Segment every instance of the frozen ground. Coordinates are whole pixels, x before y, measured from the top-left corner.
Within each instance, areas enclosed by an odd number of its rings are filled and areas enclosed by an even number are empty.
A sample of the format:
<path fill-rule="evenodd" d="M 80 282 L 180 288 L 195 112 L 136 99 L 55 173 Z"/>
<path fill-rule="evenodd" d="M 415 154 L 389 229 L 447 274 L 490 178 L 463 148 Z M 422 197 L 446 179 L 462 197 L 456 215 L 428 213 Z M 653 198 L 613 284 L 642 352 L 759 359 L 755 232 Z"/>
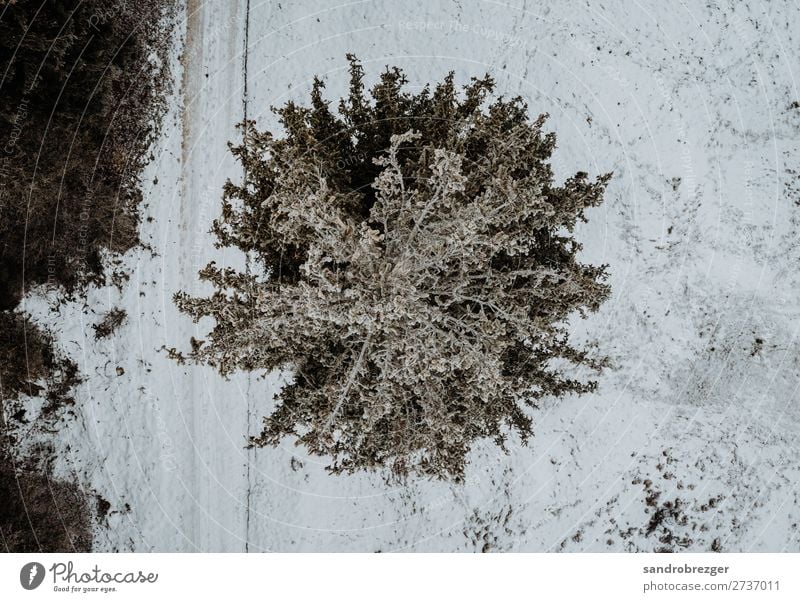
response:
<path fill-rule="evenodd" d="M 605 551 L 650 550 L 799 551 L 800 450 L 798 446 L 800 200 L 800 110 L 797 83 L 800 8 L 793 2 L 621 2 L 359 1 L 341 4 L 321 1 L 189 0 L 182 31 L 176 32 L 175 74 L 179 85 L 146 178 L 143 238 L 152 248 L 125 257 L 132 278 L 124 289 L 93 290 L 86 301 L 54 308 L 45 296 L 28 299 L 27 310 L 60 332 L 60 342 L 78 361 L 87 378 L 77 392 L 76 418 L 59 435 L 59 470 L 111 503 L 96 529 L 95 549 L 150 551 L 482 551 Z M 545 404 L 536 414 L 537 436 L 527 448 L 515 444 L 506 456 L 488 443 L 476 446 L 464 485 L 413 480 L 402 486 L 386 484 L 380 474 L 335 478 L 288 440 L 280 449 L 245 450 L 245 433 L 256 433 L 277 384 L 275 379 L 244 375 L 226 382 L 207 368 L 177 366 L 159 349 L 187 345 L 196 328 L 170 303 L 175 290 L 199 291 L 195 272 L 211 258 L 234 264 L 244 259 L 214 250 L 208 233 L 225 179 L 239 174 L 225 147 L 245 113 L 263 126 L 275 125 L 268 107 L 307 96 L 313 74 L 325 76 L 332 99 L 346 87 L 346 52 L 356 52 L 372 79 L 387 63 L 403 67 L 413 86 L 436 80 L 452 69 L 460 81 L 490 72 L 504 95 L 523 95 L 534 112 L 548 112 L 559 142 L 554 164 L 560 178 L 579 170 L 616 173 L 605 203 L 580 231 L 587 261 L 610 263 L 614 296 L 591 321 L 574 325 L 575 337 L 593 340 L 615 361 L 595 394 Z M 128 310 L 128 320 L 113 338 L 97 344 L 91 326 L 114 305 Z"/>

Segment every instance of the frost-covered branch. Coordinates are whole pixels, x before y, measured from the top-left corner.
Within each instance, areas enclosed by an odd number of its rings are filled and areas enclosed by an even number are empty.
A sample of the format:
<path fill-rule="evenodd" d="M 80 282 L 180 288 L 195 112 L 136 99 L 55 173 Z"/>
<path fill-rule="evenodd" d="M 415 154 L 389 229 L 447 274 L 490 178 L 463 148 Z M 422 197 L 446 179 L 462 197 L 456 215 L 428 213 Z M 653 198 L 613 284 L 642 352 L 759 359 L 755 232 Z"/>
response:
<path fill-rule="evenodd" d="M 247 144 L 233 150 L 246 166 L 247 182 L 226 184 L 222 215 L 214 225 L 221 244 L 247 250 L 263 270 L 246 275 L 209 266 L 201 274 L 217 291 L 208 298 L 175 297 L 180 308 L 197 320 L 208 316 L 215 322 L 205 341 L 194 342 L 188 358 L 215 366 L 221 371 L 286 369 L 293 374 L 254 445 L 276 444 L 289 434 L 313 453 L 330 457 L 332 472 L 388 467 L 397 475 L 412 472 L 455 478 L 462 476 L 471 444 L 486 436 L 501 444 L 512 429 L 525 438 L 533 434 L 529 407 L 542 397 L 590 391 L 595 385 L 570 376 L 569 364 L 598 368 L 603 361 L 569 344 L 565 321 L 573 314 L 596 309 L 608 294 L 604 268 L 578 263 L 579 244 L 569 234 L 585 208 L 600 204 L 608 175 L 591 182 L 582 172 L 558 186 L 547 162 L 555 143 L 554 135 L 542 133 L 544 118 L 530 120 L 522 100 L 483 102 L 494 86 L 490 78 L 475 80 L 459 95 L 450 76 L 431 91 L 404 93 L 400 71 L 388 70 L 366 98 L 360 64 L 352 63 L 351 95 L 334 114 L 322 99 L 322 82 L 315 82 L 310 109 L 290 103 L 278 110 L 286 135 L 278 138 L 244 123 Z"/>

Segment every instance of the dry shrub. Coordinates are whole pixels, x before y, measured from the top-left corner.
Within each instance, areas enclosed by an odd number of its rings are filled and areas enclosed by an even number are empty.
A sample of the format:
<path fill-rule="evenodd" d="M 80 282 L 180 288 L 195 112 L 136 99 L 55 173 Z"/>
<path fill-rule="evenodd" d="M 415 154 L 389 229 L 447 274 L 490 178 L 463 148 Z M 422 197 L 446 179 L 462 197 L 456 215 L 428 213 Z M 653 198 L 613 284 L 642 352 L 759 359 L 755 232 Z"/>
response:
<path fill-rule="evenodd" d="M 49 470 L 13 462 L 10 456 L 0 450 L 0 546 L 0 550 L 13 553 L 34 552 L 90 552 L 92 542 L 91 513 L 86 497 L 76 484 L 51 478 Z"/>
<path fill-rule="evenodd" d="M 57 406 L 70 405 L 74 402 L 69 394 L 70 390 L 79 380 L 77 366 L 68 358 L 56 350 L 51 336 L 23 315 L 12 311 L 1 311 L 0 316 L 0 400 L 5 402 L 4 409 L 7 414 L 18 417 L 19 422 L 25 417 L 16 413 L 19 409 L 16 400 L 21 395 L 45 397 L 49 402 L 44 408 L 45 413 L 53 411 Z"/>
<path fill-rule="evenodd" d="M 12 308 L 26 287 L 44 283 L 71 288 L 88 280 L 101 280 L 101 251 L 125 252 L 138 242 L 139 171 L 148 159 L 146 152 L 164 106 L 161 92 L 166 81 L 166 42 L 161 26 L 174 0 L 143 0 L 109 3 L 102 0 L 46 0 L 42 2 L 25 1 L 2 6 L 0 10 L 0 151 L 0 309 Z"/>
<path fill-rule="evenodd" d="M 247 274 L 209 264 L 200 274 L 217 289 L 207 298 L 176 294 L 177 305 L 196 320 L 209 316 L 216 322 L 206 341 L 194 341 L 188 358 L 215 366 L 221 371 L 291 369 L 294 379 L 281 390 L 278 408 L 265 419 L 263 432 L 251 441 L 256 445 L 274 444 L 291 434 L 313 454 L 332 456 L 332 472 L 387 466 L 398 476 L 411 472 L 458 478 L 463 474 L 467 452 L 477 438 L 490 437 L 502 446 L 510 428 L 526 439 L 533 431 L 526 409 L 542 397 L 587 392 L 596 385 L 565 375 L 563 363 L 599 369 L 603 362 L 569 343 L 565 326 L 569 315 L 596 309 L 608 294 L 604 268 L 581 264 L 576 258 L 581 245 L 570 234 L 586 208 L 600 204 L 609 175 L 591 181 L 583 172 L 556 186 L 548 160 L 556 142 L 553 134 L 543 132 L 544 116 L 531 120 L 522 99 L 486 101 L 494 86 L 490 77 L 475 79 L 459 93 L 450 74 L 442 83 L 416 94 L 403 91 L 405 78 L 399 69 L 387 69 L 367 97 L 360 64 L 351 56 L 350 91 L 334 113 L 322 97 L 323 83 L 315 80 L 309 108 L 290 103 L 277 110 L 286 133 L 282 137 L 257 130 L 253 122 L 244 124 L 244 142 L 232 150 L 245 168 L 245 182 L 225 185 L 222 217 L 213 225 L 220 244 L 248 251 L 262 269 Z"/>
<path fill-rule="evenodd" d="M 95 339 L 107 338 L 116 332 L 119 327 L 123 324 L 127 316 L 127 312 L 123 309 L 115 307 L 105 314 L 100 322 L 92 326 L 95 332 Z"/>

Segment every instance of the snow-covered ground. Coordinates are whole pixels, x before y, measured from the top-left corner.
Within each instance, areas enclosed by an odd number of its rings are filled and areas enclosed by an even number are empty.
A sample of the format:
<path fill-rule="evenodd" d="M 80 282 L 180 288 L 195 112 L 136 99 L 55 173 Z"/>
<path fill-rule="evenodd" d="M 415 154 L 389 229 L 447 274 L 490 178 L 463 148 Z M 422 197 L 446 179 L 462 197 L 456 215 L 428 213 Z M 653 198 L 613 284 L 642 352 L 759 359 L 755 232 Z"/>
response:
<path fill-rule="evenodd" d="M 95 550 L 178 551 L 580 551 L 674 550 L 800 551 L 799 449 L 800 323 L 800 112 L 798 83 L 800 8 L 792 2 L 547 2 L 468 0 L 326 2 L 322 1 L 189 0 L 175 46 L 176 92 L 145 179 L 142 237 L 152 247 L 125 256 L 131 277 L 126 288 L 93 290 L 85 301 L 53 308 L 46 297 L 29 298 L 26 309 L 59 332 L 60 343 L 76 358 L 86 378 L 77 391 L 76 419 L 64 427 L 58 440 L 59 470 L 111 503 L 110 511 L 96 528 Z M 226 146 L 245 114 L 266 128 L 276 125 L 269 106 L 306 98 L 314 75 L 324 76 L 332 100 L 345 91 L 347 51 L 358 55 L 372 81 L 387 64 L 403 67 L 413 87 L 440 79 L 452 69 L 460 82 L 489 71 L 503 95 L 523 95 L 533 113 L 548 112 L 559 141 L 553 164 L 560 179 L 580 170 L 615 173 L 606 201 L 579 230 L 587 261 L 610 264 L 613 297 L 596 316 L 573 327 L 575 338 L 593 341 L 614 361 L 594 394 L 545 403 L 535 414 L 536 436 L 527 448 L 513 443 L 507 456 L 488 442 L 475 446 L 466 480 L 460 485 L 416 479 L 388 485 L 381 474 L 333 476 L 289 440 L 279 449 L 245 450 L 246 433 L 257 433 L 278 384 L 275 378 L 245 374 L 226 381 L 207 368 L 176 365 L 161 347 L 186 347 L 191 336 L 205 333 L 176 311 L 170 298 L 177 290 L 202 291 L 195 272 L 210 260 L 241 265 L 242 256 L 214 249 L 208 229 L 218 210 L 223 181 L 241 175 Z M 126 309 L 129 319 L 111 339 L 96 342 L 91 326 L 115 305 Z"/>

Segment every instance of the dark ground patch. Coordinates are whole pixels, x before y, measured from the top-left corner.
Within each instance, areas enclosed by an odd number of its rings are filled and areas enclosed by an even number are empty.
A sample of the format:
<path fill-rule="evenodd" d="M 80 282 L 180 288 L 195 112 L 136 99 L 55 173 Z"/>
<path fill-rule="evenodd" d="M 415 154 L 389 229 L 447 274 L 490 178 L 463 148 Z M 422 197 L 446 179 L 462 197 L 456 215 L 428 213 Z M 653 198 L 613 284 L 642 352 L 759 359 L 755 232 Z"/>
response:
<path fill-rule="evenodd" d="M 48 471 L 27 463 L 14 462 L 9 454 L 2 452 L 0 456 L 0 543 L 4 552 L 89 552 L 92 544 L 91 525 L 92 515 L 84 495 L 77 483 L 53 479 Z"/>

